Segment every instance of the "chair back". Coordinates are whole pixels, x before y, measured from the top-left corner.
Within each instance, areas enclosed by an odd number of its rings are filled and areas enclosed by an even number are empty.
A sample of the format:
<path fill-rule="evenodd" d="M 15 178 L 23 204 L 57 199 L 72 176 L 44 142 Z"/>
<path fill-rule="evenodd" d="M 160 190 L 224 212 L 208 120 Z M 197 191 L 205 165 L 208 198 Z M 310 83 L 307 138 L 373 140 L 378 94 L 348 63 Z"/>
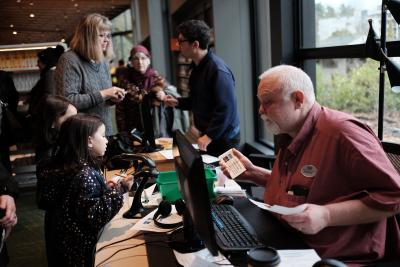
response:
<path fill-rule="evenodd" d="M 382 142 L 382 144 L 383 148 L 387 155 L 389 159 L 395 168 L 399 173 L 400 175 L 400 144 L 393 143 L 389 142 Z"/>

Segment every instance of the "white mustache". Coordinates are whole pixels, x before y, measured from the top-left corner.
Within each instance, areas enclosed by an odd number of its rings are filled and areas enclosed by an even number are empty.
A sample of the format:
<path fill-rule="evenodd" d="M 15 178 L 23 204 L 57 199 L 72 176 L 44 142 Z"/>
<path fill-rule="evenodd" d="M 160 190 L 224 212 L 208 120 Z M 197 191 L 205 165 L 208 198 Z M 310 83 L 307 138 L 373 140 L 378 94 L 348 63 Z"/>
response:
<path fill-rule="evenodd" d="M 264 114 L 263 114 L 260 116 L 263 121 L 266 122 L 271 122 L 271 120 Z"/>

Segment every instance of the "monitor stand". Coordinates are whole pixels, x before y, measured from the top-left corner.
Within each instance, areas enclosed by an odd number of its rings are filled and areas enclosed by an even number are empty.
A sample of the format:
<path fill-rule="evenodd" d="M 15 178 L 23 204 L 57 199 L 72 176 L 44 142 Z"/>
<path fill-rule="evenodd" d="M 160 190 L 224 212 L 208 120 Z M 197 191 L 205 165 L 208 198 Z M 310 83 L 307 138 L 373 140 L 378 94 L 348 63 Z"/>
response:
<path fill-rule="evenodd" d="M 187 209 L 185 208 L 182 215 L 183 219 L 183 228 L 177 230 L 175 233 L 179 234 L 179 231 L 183 231 L 184 240 L 176 241 L 171 242 L 170 245 L 171 248 L 181 253 L 190 253 L 198 251 L 205 248 L 204 242 L 201 240 L 195 228 L 192 220 L 190 215 L 188 213 Z"/>

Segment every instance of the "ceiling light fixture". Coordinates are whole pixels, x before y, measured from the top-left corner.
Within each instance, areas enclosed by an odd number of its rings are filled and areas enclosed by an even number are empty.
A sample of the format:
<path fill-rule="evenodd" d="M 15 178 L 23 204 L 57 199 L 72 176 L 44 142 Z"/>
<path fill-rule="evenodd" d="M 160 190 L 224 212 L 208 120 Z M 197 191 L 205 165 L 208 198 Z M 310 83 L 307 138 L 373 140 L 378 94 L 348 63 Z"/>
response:
<path fill-rule="evenodd" d="M 17 31 L 13 31 L 13 35 L 17 35 Z"/>
<path fill-rule="evenodd" d="M 32 6 L 35 4 L 32 2 L 30 2 L 29 5 Z"/>
<path fill-rule="evenodd" d="M 21 44 L 15 45 L 0 45 L 0 52 L 16 51 L 29 50 L 42 50 L 48 48 L 46 47 L 50 47 L 54 48 L 60 43 L 56 42 L 49 42 L 47 43 L 37 43 L 23 44 L 21 47 Z"/>
<path fill-rule="evenodd" d="M 35 16 L 32 12 L 29 16 L 32 18 L 36 17 Z"/>
<path fill-rule="evenodd" d="M 61 38 L 61 42 L 65 43 L 65 39 L 63 38 L 62 40 Z"/>
<path fill-rule="evenodd" d="M 10 28 L 13 28 L 15 26 L 12 24 L 10 24 Z"/>
<path fill-rule="evenodd" d="M 80 4 L 76 3 L 75 2 L 74 7 L 78 7 L 79 5 Z"/>

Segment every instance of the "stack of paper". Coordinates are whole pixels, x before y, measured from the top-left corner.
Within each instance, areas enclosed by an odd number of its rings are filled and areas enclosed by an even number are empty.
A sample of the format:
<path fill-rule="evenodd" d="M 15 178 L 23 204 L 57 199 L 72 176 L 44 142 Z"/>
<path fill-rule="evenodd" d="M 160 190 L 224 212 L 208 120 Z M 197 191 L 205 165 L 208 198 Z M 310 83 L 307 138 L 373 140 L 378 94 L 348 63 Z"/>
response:
<path fill-rule="evenodd" d="M 281 259 L 281 263 L 278 265 L 281 267 L 289 267 L 293 266 L 300 267 L 308 267 L 313 265 L 313 264 L 321 259 L 318 255 L 315 250 L 311 249 L 304 249 L 302 250 L 278 250 L 278 253 Z"/>
<path fill-rule="evenodd" d="M 214 191 L 217 195 L 220 194 L 233 196 L 242 197 L 246 197 L 246 190 L 242 189 L 231 188 L 223 187 L 216 187 L 215 186 Z"/>
<path fill-rule="evenodd" d="M 234 180 L 230 179 L 226 179 L 226 180 L 223 186 L 216 186 L 214 187 L 214 191 L 217 195 L 220 194 L 228 195 L 236 197 L 247 197 L 246 192 L 246 190 L 242 189 L 239 184 L 237 184 Z"/>
<path fill-rule="evenodd" d="M 181 253 L 174 250 L 173 251 L 176 258 L 179 264 L 186 267 L 186 266 L 191 267 L 217 267 L 222 265 L 225 266 L 233 266 L 225 256 L 219 252 L 218 251 L 218 256 L 213 256 L 206 248 L 199 251 L 191 253 Z"/>

